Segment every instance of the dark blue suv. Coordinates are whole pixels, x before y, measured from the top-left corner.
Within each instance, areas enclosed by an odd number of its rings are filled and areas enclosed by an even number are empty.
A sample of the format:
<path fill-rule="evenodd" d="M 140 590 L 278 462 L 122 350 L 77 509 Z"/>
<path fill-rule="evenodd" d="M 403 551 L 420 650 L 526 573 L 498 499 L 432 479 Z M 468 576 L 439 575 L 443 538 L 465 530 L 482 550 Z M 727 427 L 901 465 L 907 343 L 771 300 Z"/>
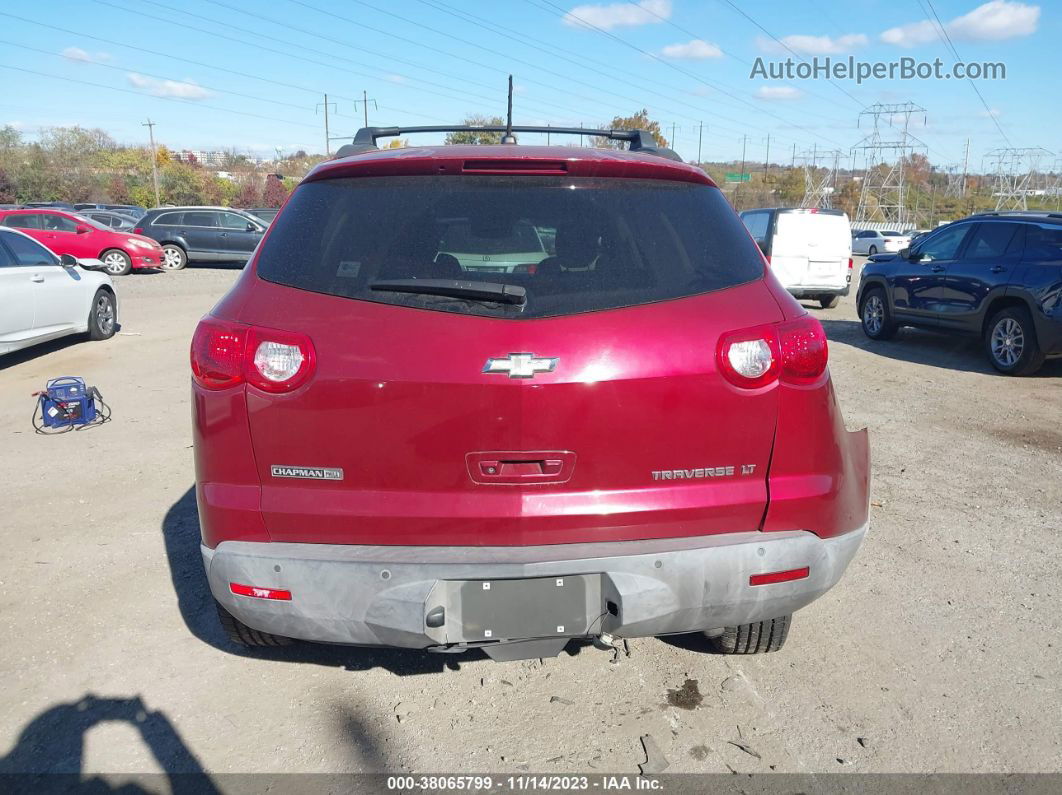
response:
<path fill-rule="evenodd" d="M 1062 355 L 1062 214 L 1025 212 L 979 214 L 944 226 L 921 238 L 915 245 L 894 255 L 875 255 L 863 267 L 856 300 L 864 333 L 874 340 L 889 340 L 901 325 L 979 335 L 989 360 L 998 371 L 1011 375 L 1028 375 L 1038 370 L 1046 359 Z"/>

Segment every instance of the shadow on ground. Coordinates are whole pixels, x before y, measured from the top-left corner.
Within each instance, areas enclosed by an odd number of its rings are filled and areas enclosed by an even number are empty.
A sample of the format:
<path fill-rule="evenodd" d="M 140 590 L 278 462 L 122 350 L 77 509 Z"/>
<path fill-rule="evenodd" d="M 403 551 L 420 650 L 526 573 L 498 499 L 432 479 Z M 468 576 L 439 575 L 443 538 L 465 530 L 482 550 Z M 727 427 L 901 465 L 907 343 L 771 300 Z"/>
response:
<path fill-rule="evenodd" d="M 414 650 L 301 643 L 279 648 L 246 648 L 231 643 L 224 634 L 217 620 L 215 605 L 205 575 L 200 549 L 200 532 L 194 488 L 190 488 L 167 511 L 161 527 L 173 585 L 182 617 L 190 632 L 201 641 L 224 652 L 245 657 L 340 667 L 353 671 L 368 670 L 379 667 L 401 676 L 439 673 L 445 670 L 459 670 L 461 663 L 484 659 L 485 655 L 476 649 L 459 655 L 435 653 Z"/>
<path fill-rule="evenodd" d="M 997 373 L 987 360 L 981 341 L 974 337 L 905 327 L 900 329 L 892 340 L 886 342 L 872 340 L 866 337 L 858 321 L 831 319 L 819 313 L 819 318 L 830 341 L 846 344 L 872 354 L 896 360 L 946 369 L 1007 377 Z M 1056 378 L 1062 375 L 1062 359 L 1047 361 L 1040 371 L 1029 378 Z"/>
<path fill-rule="evenodd" d="M 166 771 L 170 791 L 174 793 L 215 793 L 220 792 L 197 758 L 182 740 L 173 724 L 162 712 L 150 710 L 139 696 L 128 698 L 105 698 L 88 694 L 76 702 L 56 704 L 39 713 L 22 729 L 11 752 L 0 758 L 0 781 L 7 792 L 157 792 L 162 776 L 155 775 L 143 776 L 140 782 L 123 775 L 114 777 L 117 783 L 113 784 L 102 777 L 82 777 L 86 734 L 97 725 L 116 722 L 128 724 L 137 730 L 162 770 Z"/>

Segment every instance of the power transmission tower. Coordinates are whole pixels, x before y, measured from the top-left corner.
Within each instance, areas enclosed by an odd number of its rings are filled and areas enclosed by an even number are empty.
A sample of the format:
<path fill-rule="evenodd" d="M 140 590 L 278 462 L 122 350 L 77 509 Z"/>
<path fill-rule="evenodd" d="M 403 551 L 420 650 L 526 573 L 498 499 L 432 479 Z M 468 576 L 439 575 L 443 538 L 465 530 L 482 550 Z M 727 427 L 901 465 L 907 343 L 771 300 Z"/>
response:
<path fill-rule="evenodd" d="M 367 92 L 363 90 L 363 97 L 360 102 L 362 106 L 364 114 L 364 126 L 368 128 L 368 103 L 372 103 L 375 111 L 379 109 L 375 99 L 367 97 Z M 355 100 L 355 110 L 356 112 L 359 101 Z"/>
<path fill-rule="evenodd" d="M 156 208 L 161 205 L 158 174 L 157 161 L 157 153 L 153 133 L 153 128 L 156 124 L 148 118 L 146 122 L 141 125 L 148 127 L 151 148 L 153 184 Z"/>
<path fill-rule="evenodd" d="M 906 207 L 906 190 L 904 170 L 907 159 L 916 151 L 929 148 L 909 131 L 912 116 L 926 113 L 926 109 L 911 102 L 886 104 L 876 103 L 858 114 L 860 126 L 864 116 L 872 118 L 872 131 L 852 148 L 864 152 L 866 167 L 854 224 L 880 222 L 904 228 L 910 224 L 910 214 Z"/>
<path fill-rule="evenodd" d="M 827 209 L 832 207 L 832 197 L 842 152 L 838 150 L 818 150 L 816 145 L 812 150 L 802 153 L 797 159 L 803 164 L 805 187 L 805 193 L 800 205 L 801 208 L 816 208 Z M 819 166 L 820 160 L 824 165 Z"/>
<path fill-rule="evenodd" d="M 965 188 L 966 176 L 960 164 L 952 164 L 945 168 L 947 180 L 947 184 L 944 191 L 944 198 L 960 198 L 965 195 Z"/>
<path fill-rule="evenodd" d="M 985 154 L 995 175 L 995 188 L 992 194 L 997 197 L 996 210 L 1027 210 L 1027 196 L 1032 191 L 1042 158 L 1051 153 L 1039 147 L 1015 148 L 1011 147 L 993 150 Z"/>

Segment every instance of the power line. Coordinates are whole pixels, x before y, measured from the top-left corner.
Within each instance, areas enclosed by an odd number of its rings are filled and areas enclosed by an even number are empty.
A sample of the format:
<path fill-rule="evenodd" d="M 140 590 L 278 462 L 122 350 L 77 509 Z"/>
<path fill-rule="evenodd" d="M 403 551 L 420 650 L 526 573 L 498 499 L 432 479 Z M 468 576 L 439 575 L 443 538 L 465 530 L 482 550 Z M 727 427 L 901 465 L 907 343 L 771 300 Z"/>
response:
<path fill-rule="evenodd" d="M 731 0 L 720 0 L 720 2 L 724 2 L 769 37 L 802 62 L 806 63 L 804 57 L 793 49 L 782 40 L 769 31 L 746 12 L 740 8 Z M 828 82 L 839 90 L 855 102 L 861 107 L 865 107 L 865 104 L 840 85 L 830 78 Z"/>
<path fill-rule="evenodd" d="M 937 34 L 950 50 L 956 61 L 963 61 L 952 41 L 946 29 L 942 23 L 931 0 L 924 0 L 936 23 L 935 27 Z M 988 116 L 993 122 L 1000 134 L 1009 146 L 1014 146 L 1004 131 L 995 114 L 991 109 L 974 81 L 967 75 L 967 80 L 985 109 Z M 922 5 L 922 0 L 918 0 L 919 4 Z"/>
<path fill-rule="evenodd" d="M 257 114 L 211 105 L 204 104 L 196 100 L 192 100 L 170 97 L 155 96 L 131 89 L 127 89 L 59 75 L 4 64 L 0 64 L 0 68 L 12 70 L 67 82 L 80 84 L 108 90 L 131 94 L 141 98 L 148 97 L 162 101 L 176 102 L 180 104 L 250 117 L 277 123 L 289 124 L 317 130 L 316 126 L 300 122 Z"/>
<path fill-rule="evenodd" d="M 655 54 L 641 48 L 614 34 L 579 17 L 575 17 L 581 24 L 593 29 L 627 47 L 634 50 L 671 69 L 695 80 L 751 108 L 760 114 L 769 116 L 787 125 L 797 128 L 810 135 L 814 135 L 811 131 L 774 113 L 752 103 L 737 95 L 730 92 L 718 84 L 701 77 L 661 58 Z M 525 0 L 541 8 L 540 3 L 550 6 L 555 13 L 563 17 L 570 13 L 549 0 Z M 839 146 L 837 142 L 829 141 Z M 354 0 L 359 3 L 363 0 Z"/>

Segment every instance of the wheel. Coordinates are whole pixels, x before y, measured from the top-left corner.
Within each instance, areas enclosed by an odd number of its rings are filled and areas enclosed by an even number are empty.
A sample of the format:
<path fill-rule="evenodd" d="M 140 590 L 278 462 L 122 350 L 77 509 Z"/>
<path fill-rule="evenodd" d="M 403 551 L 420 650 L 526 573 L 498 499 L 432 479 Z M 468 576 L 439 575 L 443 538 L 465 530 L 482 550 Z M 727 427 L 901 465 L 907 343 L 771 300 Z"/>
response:
<path fill-rule="evenodd" d="M 184 268 L 187 263 L 187 255 L 183 248 L 175 244 L 166 244 L 162 247 L 163 251 L 163 255 L 160 265 L 165 270 L 179 270 Z"/>
<path fill-rule="evenodd" d="M 824 309 L 831 309 L 836 307 L 839 305 L 841 296 L 837 295 L 823 294 L 818 299 L 821 307 Z"/>
<path fill-rule="evenodd" d="M 782 648 L 786 640 L 791 622 L 792 613 L 784 616 L 759 622 L 724 628 L 722 634 L 709 637 L 710 644 L 716 652 L 727 654 L 754 654 L 775 652 Z"/>
<path fill-rule="evenodd" d="M 985 348 L 990 362 L 996 370 L 1007 375 L 1024 376 L 1036 372 L 1044 364 L 1045 356 L 1039 346 L 1031 315 L 1025 307 L 1011 307 L 1002 310 L 993 316 L 986 327 L 984 337 Z"/>
<path fill-rule="evenodd" d="M 88 317 L 88 332 L 90 340 L 103 340 L 111 338 L 116 331 L 117 315 L 114 295 L 110 291 L 101 288 L 97 290 L 93 298 Z"/>
<path fill-rule="evenodd" d="M 106 272 L 113 276 L 122 276 L 128 274 L 131 270 L 132 266 L 130 257 L 124 252 L 118 249 L 111 249 L 104 252 L 100 258 L 104 264 Z"/>
<path fill-rule="evenodd" d="M 862 328 L 867 337 L 877 340 L 887 340 L 892 338 L 896 331 L 896 325 L 892 320 L 884 290 L 878 286 L 869 290 L 864 297 L 860 311 L 861 322 Z"/>
<path fill-rule="evenodd" d="M 875 245 L 871 245 L 868 250 L 868 256 L 872 256 L 876 254 L 877 252 L 877 248 Z"/>
<path fill-rule="evenodd" d="M 248 647 L 274 647 L 291 645 L 294 641 L 289 638 L 253 629 L 244 624 L 233 616 L 219 603 L 215 600 L 219 621 L 229 640 L 235 644 Z"/>

